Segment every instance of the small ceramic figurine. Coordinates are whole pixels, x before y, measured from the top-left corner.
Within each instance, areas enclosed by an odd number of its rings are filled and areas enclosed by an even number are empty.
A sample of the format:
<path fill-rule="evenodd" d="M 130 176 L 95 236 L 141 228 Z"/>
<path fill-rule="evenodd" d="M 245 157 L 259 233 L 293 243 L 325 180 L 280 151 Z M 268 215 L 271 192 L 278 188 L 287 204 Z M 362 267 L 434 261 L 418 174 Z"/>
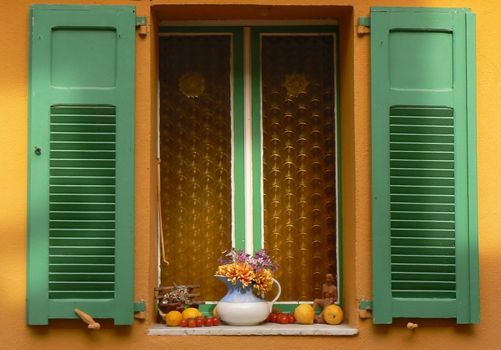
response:
<path fill-rule="evenodd" d="M 327 273 L 325 277 L 325 281 L 322 286 L 322 298 L 318 299 L 318 298 L 314 300 L 313 309 L 316 309 L 317 306 L 319 306 L 323 309 L 329 305 L 334 304 L 337 299 L 337 288 L 335 284 L 335 280 L 332 273 Z M 320 315 L 316 317 L 316 323 L 324 323 L 323 317 L 321 313 Z"/>

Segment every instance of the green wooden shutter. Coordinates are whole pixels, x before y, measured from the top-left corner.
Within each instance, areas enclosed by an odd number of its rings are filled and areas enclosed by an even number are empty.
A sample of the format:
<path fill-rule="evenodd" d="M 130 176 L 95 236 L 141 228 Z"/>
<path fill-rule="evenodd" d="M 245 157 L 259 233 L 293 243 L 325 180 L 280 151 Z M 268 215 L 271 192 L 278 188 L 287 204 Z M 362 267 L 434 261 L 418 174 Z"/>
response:
<path fill-rule="evenodd" d="M 131 324 L 133 319 L 133 301 L 134 129 L 135 8 L 127 6 L 61 6 L 33 5 L 30 16 L 29 151 L 28 239 L 27 317 L 29 324 L 47 324 L 50 318 L 77 318 L 74 309 L 78 308 L 97 318 L 113 318 L 116 324 Z"/>
<path fill-rule="evenodd" d="M 374 323 L 391 323 L 393 317 L 423 317 L 456 318 L 458 323 L 475 323 L 479 320 L 478 262 L 477 229 L 475 119 L 475 16 L 467 9 L 384 8 L 371 8 L 372 178 L 373 306 Z"/>

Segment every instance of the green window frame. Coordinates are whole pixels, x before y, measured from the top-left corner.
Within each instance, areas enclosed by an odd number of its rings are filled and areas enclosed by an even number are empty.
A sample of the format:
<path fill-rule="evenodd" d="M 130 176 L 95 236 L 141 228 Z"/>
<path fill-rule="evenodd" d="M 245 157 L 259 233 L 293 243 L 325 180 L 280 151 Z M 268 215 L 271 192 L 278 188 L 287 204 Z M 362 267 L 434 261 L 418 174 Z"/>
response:
<path fill-rule="evenodd" d="M 130 325 L 133 321 L 134 309 L 134 152 L 135 6 L 101 6 L 33 5 L 30 12 L 29 135 L 28 154 L 28 223 L 27 322 L 31 325 L 45 325 L 53 318 L 79 318 L 74 309 L 79 309 L 97 318 L 113 318 L 116 324 Z"/>
<path fill-rule="evenodd" d="M 445 9 L 372 7 L 370 20 L 371 30 L 372 199 L 373 283 L 373 323 L 391 323 L 394 317 L 418 317 L 455 318 L 458 323 L 479 323 L 479 313 L 476 146 L 475 43 L 475 15 L 467 9 Z"/>

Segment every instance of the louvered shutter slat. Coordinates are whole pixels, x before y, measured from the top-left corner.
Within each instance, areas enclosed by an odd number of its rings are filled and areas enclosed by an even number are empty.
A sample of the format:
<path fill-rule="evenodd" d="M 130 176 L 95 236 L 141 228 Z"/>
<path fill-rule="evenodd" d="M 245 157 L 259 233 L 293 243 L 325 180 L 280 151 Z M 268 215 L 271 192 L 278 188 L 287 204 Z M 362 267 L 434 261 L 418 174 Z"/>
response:
<path fill-rule="evenodd" d="M 455 243 L 454 234 L 455 216 L 454 203 L 445 204 L 437 210 L 426 205 L 435 204 L 437 199 L 442 197 L 446 200 L 454 197 L 454 179 L 452 171 L 450 177 L 439 177 L 438 181 L 428 169 L 446 170 L 454 166 L 454 143 L 449 140 L 454 134 L 453 116 L 451 109 L 436 109 L 392 108 L 390 112 L 390 174 L 399 170 L 403 165 L 420 171 L 419 175 L 402 176 L 396 177 L 390 175 L 390 189 L 391 249 L 392 261 L 398 259 L 401 263 L 416 256 L 434 259 L 445 257 L 455 260 Z M 456 298 L 455 265 L 450 266 L 437 267 L 433 273 L 423 271 L 416 265 L 404 272 L 397 271 L 392 263 L 391 270 L 391 292 L 393 297 L 414 298 Z M 422 135 L 418 142 L 404 145 L 406 150 L 402 150 L 402 141 L 392 141 L 395 136 L 404 137 L 417 134 Z M 426 136 L 443 135 L 443 142 L 426 142 Z M 450 237 L 437 237 L 434 229 L 449 230 Z M 411 201 L 416 196 L 420 196 L 421 210 L 416 211 Z M 393 202 L 393 195 L 398 195 L 403 202 Z M 402 229 L 406 229 L 410 236 L 402 236 Z M 429 234 L 422 235 L 423 229 L 427 230 Z M 433 202 L 426 200 L 432 196 Z M 414 266 L 409 262 L 408 267 Z"/>

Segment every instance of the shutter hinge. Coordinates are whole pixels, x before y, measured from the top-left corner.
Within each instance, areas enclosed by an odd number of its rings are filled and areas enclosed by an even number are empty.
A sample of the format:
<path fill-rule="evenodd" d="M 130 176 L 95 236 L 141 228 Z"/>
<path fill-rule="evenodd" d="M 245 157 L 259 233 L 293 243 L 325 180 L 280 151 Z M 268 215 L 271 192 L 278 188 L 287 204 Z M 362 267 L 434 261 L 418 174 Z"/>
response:
<path fill-rule="evenodd" d="M 368 300 L 362 299 L 359 302 L 359 317 L 363 319 L 370 318 L 371 318 L 371 315 L 373 303 L 372 300 Z"/>
<path fill-rule="evenodd" d="M 139 30 L 139 35 L 144 36 L 146 36 L 148 32 L 147 19 L 147 17 L 145 16 L 136 16 L 136 28 L 140 29 Z"/>
<path fill-rule="evenodd" d="M 142 299 L 137 302 L 134 303 L 134 318 L 139 319 L 145 319 L 146 317 L 146 304 L 144 300 Z"/>
<path fill-rule="evenodd" d="M 360 35 L 369 34 L 370 32 L 370 25 L 371 25 L 370 21 L 370 17 L 360 17 L 358 18 L 358 22 L 357 33 Z"/>

